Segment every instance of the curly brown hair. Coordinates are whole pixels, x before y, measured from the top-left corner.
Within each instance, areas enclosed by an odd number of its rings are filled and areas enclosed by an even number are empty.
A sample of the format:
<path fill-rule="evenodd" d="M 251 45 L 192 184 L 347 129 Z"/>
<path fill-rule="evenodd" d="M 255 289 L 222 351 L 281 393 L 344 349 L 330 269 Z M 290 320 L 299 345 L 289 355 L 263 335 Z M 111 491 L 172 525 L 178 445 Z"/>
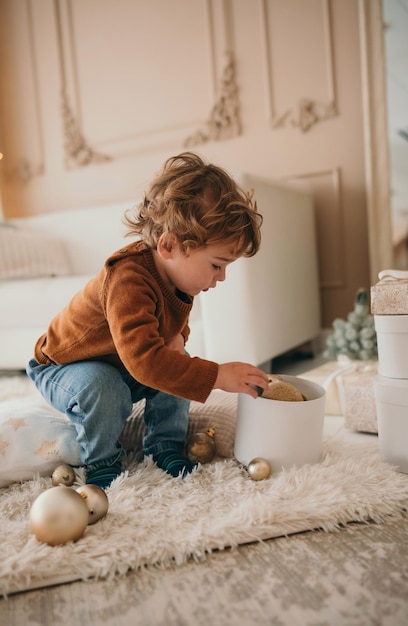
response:
<path fill-rule="evenodd" d="M 151 248 L 156 248 L 160 236 L 165 233 L 172 233 L 176 235 L 184 252 L 211 244 L 235 242 L 235 255 L 250 257 L 256 254 L 260 246 L 262 217 L 257 211 L 256 203 L 252 199 L 252 192 L 245 193 L 224 169 L 205 161 L 195 153 L 185 152 L 169 158 L 146 190 L 143 201 L 132 210 L 126 212 L 124 220 L 128 228 L 128 235 L 139 235 Z"/>

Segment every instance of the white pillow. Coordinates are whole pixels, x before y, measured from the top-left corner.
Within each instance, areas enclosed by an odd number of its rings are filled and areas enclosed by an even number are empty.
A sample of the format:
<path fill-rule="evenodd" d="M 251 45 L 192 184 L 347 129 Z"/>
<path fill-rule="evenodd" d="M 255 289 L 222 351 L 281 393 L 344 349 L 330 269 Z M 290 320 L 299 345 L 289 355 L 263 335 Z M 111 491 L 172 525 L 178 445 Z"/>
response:
<path fill-rule="evenodd" d="M 57 465 L 65 463 L 75 466 L 80 466 L 80 451 L 76 439 L 76 430 L 73 424 L 61 413 L 50 407 L 35 390 L 27 397 L 0 402 L 0 488 L 15 482 L 32 479 L 34 475 L 50 476 Z M 233 456 L 235 434 L 237 399 L 237 395 L 215 390 L 210 395 L 205 404 L 192 402 L 190 408 L 189 437 L 197 432 L 203 432 L 216 423 L 215 443 L 217 456 L 229 458 Z M 140 401 L 134 405 L 132 414 L 128 419 L 121 437 L 121 442 L 126 450 L 141 451 L 144 431 L 143 415 L 144 401 Z M 33 383 L 27 378 L 27 387 Z"/>
<path fill-rule="evenodd" d="M 34 403 L 32 397 L 6 401 L 0 404 L 0 487 L 6 486 L 13 482 L 30 479 L 36 474 L 45 475 L 50 475 L 59 464 L 66 463 L 73 465 L 79 465 L 79 447 L 76 441 L 76 428 L 64 415 L 41 403 Z"/>
<path fill-rule="evenodd" d="M 72 273 L 68 255 L 64 244 L 61 240 L 29 230 L 23 230 L 4 222 L 0 224 L 0 279 L 33 278 L 38 277 L 68 275 Z"/>

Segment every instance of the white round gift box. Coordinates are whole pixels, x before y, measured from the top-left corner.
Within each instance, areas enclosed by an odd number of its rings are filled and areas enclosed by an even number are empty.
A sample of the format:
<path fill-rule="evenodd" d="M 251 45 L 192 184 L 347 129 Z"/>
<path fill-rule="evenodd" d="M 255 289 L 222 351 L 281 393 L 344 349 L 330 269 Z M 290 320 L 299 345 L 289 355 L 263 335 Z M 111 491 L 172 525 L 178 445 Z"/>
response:
<path fill-rule="evenodd" d="M 408 380 L 393 378 L 388 378 L 378 374 L 373 380 L 376 404 L 378 428 L 378 437 L 380 453 L 383 458 L 389 463 L 397 467 L 398 470 L 404 473 L 408 473 Z"/>
<path fill-rule="evenodd" d="M 379 374 L 385 377 L 408 379 L 408 315 L 375 315 L 374 320 L 377 337 L 378 355 L 378 368 Z"/>
<path fill-rule="evenodd" d="M 273 400 L 260 397 L 255 399 L 247 394 L 239 394 L 238 399 L 237 420 L 234 451 L 235 458 L 246 467 L 257 456 L 265 459 L 270 463 L 272 474 L 294 466 L 300 467 L 305 464 L 311 464 L 319 462 L 322 453 L 323 431 L 326 391 L 321 385 L 295 376 L 281 375 L 283 380 L 296 386 L 305 397 L 307 401 L 294 402 Z"/>

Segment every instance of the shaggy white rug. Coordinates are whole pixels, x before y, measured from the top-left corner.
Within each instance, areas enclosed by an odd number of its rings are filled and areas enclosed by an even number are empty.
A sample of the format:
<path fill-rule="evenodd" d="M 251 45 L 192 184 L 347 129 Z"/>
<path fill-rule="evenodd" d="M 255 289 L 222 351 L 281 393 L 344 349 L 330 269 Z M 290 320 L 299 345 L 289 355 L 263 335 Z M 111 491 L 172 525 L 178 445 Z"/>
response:
<path fill-rule="evenodd" d="M 386 516 L 402 516 L 408 508 L 408 476 L 397 472 L 379 458 L 376 442 L 351 443 L 335 437 L 325 439 L 322 463 L 283 472 L 264 481 L 254 482 L 249 478 L 245 469 L 232 458 L 201 466 L 185 479 L 169 477 L 149 461 L 131 466 L 126 474 L 118 478 L 107 491 L 110 507 L 106 518 L 87 528 L 84 535 L 75 543 L 52 547 L 41 543 L 30 533 L 28 521 L 31 504 L 40 493 L 51 486 L 50 478 L 39 478 L 0 489 L 0 592 L 6 594 L 37 587 L 93 577 L 111 577 L 145 566 L 165 566 L 184 563 L 190 558 L 200 560 L 210 551 L 297 532 L 315 529 L 334 531 L 351 521 L 368 521 L 381 522 Z"/>

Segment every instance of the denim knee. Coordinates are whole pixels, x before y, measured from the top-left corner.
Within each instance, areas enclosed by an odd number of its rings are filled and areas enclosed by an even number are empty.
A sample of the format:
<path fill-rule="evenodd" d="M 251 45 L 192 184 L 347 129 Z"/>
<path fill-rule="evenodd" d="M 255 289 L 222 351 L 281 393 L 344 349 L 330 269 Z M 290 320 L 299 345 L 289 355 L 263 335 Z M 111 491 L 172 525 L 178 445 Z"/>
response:
<path fill-rule="evenodd" d="M 121 415 L 124 421 L 130 415 L 133 405 L 129 388 L 123 380 L 118 370 L 109 364 L 102 363 L 98 363 L 97 367 L 90 373 L 86 372 L 81 381 L 76 386 L 75 400 L 79 405 L 82 411 L 86 412 L 100 410 L 105 414 L 117 415 Z"/>
<path fill-rule="evenodd" d="M 124 453 L 118 441 L 126 421 L 132 410 L 133 406 L 130 389 L 123 380 L 118 369 L 107 363 L 95 361 L 85 361 L 62 365 L 53 364 L 44 366 L 31 361 L 26 368 L 28 374 L 44 397 L 53 407 L 64 413 L 76 427 L 78 442 L 81 448 L 81 462 L 86 465 L 98 465 L 105 461 L 121 457 Z"/>

